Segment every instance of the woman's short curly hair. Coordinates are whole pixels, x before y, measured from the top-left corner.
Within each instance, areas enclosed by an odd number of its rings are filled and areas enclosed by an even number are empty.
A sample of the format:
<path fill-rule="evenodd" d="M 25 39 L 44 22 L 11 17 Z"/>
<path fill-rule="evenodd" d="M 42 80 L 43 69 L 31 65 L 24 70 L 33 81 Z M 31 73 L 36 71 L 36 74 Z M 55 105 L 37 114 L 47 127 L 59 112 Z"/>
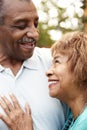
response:
<path fill-rule="evenodd" d="M 87 87 L 87 33 L 85 32 L 74 32 L 72 33 L 68 33 L 64 35 L 61 39 L 54 44 L 53 45 L 51 49 L 52 51 L 52 56 L 57 55 L 55 54 L 60 53 L 68 56 L 68 61 L 70 65 L 70 69 L 73 73 L 74 72 L 75 77 L 75 81 L 80 85 L 78 86 Z"/>

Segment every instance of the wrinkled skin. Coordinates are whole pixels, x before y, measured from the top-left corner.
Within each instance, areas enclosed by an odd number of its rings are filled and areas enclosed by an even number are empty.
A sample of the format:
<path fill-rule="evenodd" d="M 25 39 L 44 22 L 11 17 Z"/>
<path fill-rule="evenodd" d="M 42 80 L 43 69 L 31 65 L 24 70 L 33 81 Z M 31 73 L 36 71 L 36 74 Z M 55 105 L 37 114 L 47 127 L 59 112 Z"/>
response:
<path fill-rule="evenodd" d="M 0 25 L 0 27 L 5 28 L 9 31 L 12 36 L 14 42 L 10 42 L 6 41 L 5 40 L 4 45 L 1 41 L 0 44 L 0 64 L 5 67 L 8 68 L 10 68 L 13 74 L 16 75 L 21 67 L 22 64 L 24 60 L 26 60 L 32 56 L 33 54 L 34 49 L 36 45 L 39 36 L 38 25 L 38 16 L 37 11 L 32 1 L 30 0 L 29 1 L 25 0 L 7 0 L 3 0 L 3 10 L 4 18 L 3 25 Z M 4 55 L 3 53 L 4 51 Z"/>
<path fill-rule="evenodd" d="M 9 30 L 7 29 L 9 28 L 7 28 L 3 26 L 4 27 L 0 26 L 0 60 L 1 62 L 1 58 L 2 54 L 5 58 L 8 58 L 8 50 L 7 52 L 8 48 L 7 50 L 7 44 L 14 44 L 14 41 L 12 36 Z"/>
<path fill-rule="evenodd" d="M 15 42 L 12 44 L 8 43 L 7 45 L 6 43 L 7 52 L 9 56 L 13 59 L 21 61 L 26 60 L 26 59 L 31 57 L 33 55 L 34 47 L 36 46 L 36 42 L 37 42 L 39 35 L 38 30 L 37 26 L 38 28 L 38 17 L 36 9 L 33 3 L 31 2 L 33 1 L 28 1 L 24 0 L 26 1 L 14 0 L 16 1 L 11 0 L 7 1 L 8 0 L 4 0 L 3 8 L 4 14 L 4 27 L 8 28 L 11 33 L 13 38 Z"/>
<path fill-rule="evenodd" d="M 2 107 L 6 114 L 6 116 L 1 114 L 0 112 L 0 119 L 2 119 L 7 125 L 9 129 L 10 130 L 33 130 L 32 120 L 30 108 L 29 108 L 28 104 L 26 104 L 25 109 L 26 111 L 24 112 L 21 108 L 16 98 L 12 93 L 10 96 L 12 100 L 12 105 L 7 98 L 5 96 L 1 97 L 0 102 L 0 106 Z"/>

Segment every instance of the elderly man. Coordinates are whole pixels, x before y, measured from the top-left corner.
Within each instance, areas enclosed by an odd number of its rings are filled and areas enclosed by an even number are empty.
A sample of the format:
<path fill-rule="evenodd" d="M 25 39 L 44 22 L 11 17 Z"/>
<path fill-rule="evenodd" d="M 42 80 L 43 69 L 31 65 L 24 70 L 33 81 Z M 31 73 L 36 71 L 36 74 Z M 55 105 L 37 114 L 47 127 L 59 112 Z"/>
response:
<path fill-rule="evenodd" d="M 0 3 L 0 18 L 1 36 L 3 33 L 3 37 L 1 37 L 0 44 L 0 95 L 2 95 L 8 97 L 9 93 L 13 93 L 17 99 L 22 109 L 24 110 L 25 104 L 29 102 L 29 103 L 31 110 L 33 120 L 33 124 L 34 130 L 61 130 L 66 119 L 67 112 L 67 108 L 65 105 L 61 104 L 61 102 L 55 99 L 53 99 L 49 96 L 48 87 L 48 82 L 45 73 L 49 66 L 50 66 L 51 62 L 50 50 L 45 48 L 41 48 L 35 47 L 39 36 L 38 25 L 38 18 L 37 11 L 32 1 L 30 0 L 1 0 Z M 5 118 L 6 118 L 6 116 L 3 110 L 4 109 L 5 110 L 7 115 L 9 110 L 11 115 L 15 114 L 8 108 L 6 104 L 7 99 L 6 101 L 2 96 L 3 102 L 3 103 L 0 101 L 2 108 L 0 108 L 0 130 L 6 130 L 10 129 L 11 130 L 11 126 L 7 122 Z M 5 37 L 10 37 L 11 34 L 13 40 L 9 40 Z M 21 121 L 23 122 L 19 124 L 18 123 L 15 125 L 21 126 L 25 122 Z M 22 130 L 20 126 L 19 126 L 17 130 Z M 24 129 L 23 130 L 27 130 L 25 125 Z M 11 106 L 10 102 L 8 106 Z M 16 109 L 15 105 L 13 109 Z M 18 118 L 16 118 L 17 122 Z"/>

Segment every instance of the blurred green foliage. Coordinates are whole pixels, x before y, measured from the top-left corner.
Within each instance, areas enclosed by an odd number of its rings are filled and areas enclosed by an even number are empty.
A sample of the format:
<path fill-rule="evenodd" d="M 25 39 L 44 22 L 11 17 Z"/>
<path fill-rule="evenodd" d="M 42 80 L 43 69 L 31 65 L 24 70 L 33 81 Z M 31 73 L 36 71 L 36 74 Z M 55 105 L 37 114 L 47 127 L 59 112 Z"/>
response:
<path fill-rule="evenodd" d="M 61 31 L 62 33 L 63 34 L 67 32 L 69 32 L 77 30 L 81 30 L 83 29 L 82 16 L 76 12 L 75 11 L 72 19 L 68 16 L 66 10 L 67 12 L 67 8 L 63 8 L 57 5 L 58 4 L 54 1 L 56 0 L 49 0 L 51 1 L 43 0 L 42 0 L 41 5 L 40 3 L 39 10 L 41 10 L 46 15 L 46 19 L 42 21 L 41 20 L 39 24 L 40 36 L 38 42 L 38 44 L 37 45 L 41 47 L 49 47 L 53 44 L 54 40 L 51 37 L 49 33 L 50 30 Z M 55 16 L 54 14 L 54 17 L 50 17 L 50 13 L 49 13 L 51 9 L 50 6 L 51 5 L 53 10 L 53 7 L 58 13 L 59 14 Z M 78 26 L 74 27 L 72 23 L 72 21 L 74 17 L 75 20 L 75 18 L 78 19 Z M 70 27 L 66 27 L 66 26 L 64 27 L 60 25 L 63 24 L 69 21 L 70 22 L 71 20 L 71 24 L 72 26 Z M 55 20 L 57 21 L 57 24 L 49 25 L 49 21 L 52 20 L 56 21 Z M 75 7 L 75 4 L 73 3 L 71 3 L 73 8 Z M 82 9 L 82 7 L 83 5 L 78 8 Z M 82 0 L 81 1 L 82 3 Z"/>
<path fill-rule="evenodd" d="M 54 41 L 51 39 L 49 34 L 48 33 L 48 27 L 47 29 L 43 29 L 43 25 L 42 27 L 43 23 L 40 22 L 39 25 L 39 35 L 40 33 L 39 39 L 37 45 L 37 46 L 42 47 L 50 47 L 53 43 Z"/>

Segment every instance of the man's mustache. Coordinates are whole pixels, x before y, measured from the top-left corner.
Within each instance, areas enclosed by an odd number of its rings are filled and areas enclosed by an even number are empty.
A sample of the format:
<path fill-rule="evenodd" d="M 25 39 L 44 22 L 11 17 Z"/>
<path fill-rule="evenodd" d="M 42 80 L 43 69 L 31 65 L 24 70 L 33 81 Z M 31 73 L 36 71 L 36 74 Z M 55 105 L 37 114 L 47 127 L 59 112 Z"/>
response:
<path fill-rule="evenodd" d="M 36 43 L 37 41 L 37 40 L 33 38 L 23 38 L 19 40 L 16 42 L 20 44 L 27 43 L 33 43 L 31 42 Z"/>

